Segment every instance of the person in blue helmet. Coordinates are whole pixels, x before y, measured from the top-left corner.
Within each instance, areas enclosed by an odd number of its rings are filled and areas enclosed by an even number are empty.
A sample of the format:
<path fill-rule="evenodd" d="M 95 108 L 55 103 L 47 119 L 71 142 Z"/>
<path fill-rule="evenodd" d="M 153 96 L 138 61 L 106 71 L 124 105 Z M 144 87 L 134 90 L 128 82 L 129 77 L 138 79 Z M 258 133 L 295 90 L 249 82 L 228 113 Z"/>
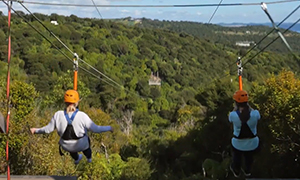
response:
<path fill-rule="evenodd" d="M 235 102 L 235 107 L 233 111 L 229 115 L 229 120 L 233 125 L 233 136 L 231 140 L 232 150 L 232 164 L 230 165 L 230 169 L 235 177 L 239 177 L 242 171 L 246 177 L 251 177 L 251 170 L 253 162 L 253 158 L 254 154 L 259 147 L 259 138 L 257 135 L 257 124 L 261 117 L 259 111 L 251 108 L 248 103 L 249 97 L 247 92 L 243 90 L 239 90 L 234 93 L 233 98 Z M 242 168 L 243 156 L 245 161 L 245 168 Z"/>
<path fill-rule="evenodd" d="M 50 133 L 57 129 L 57 132 L 60 137 L 59 144 L 65 151 L 69 152 L 71 156 L 74 160 L 77 165 L 84 155 L 78 153 L 83 152 L 88 162 L 92 162 L 92 152 L 90 146 L 90 140 L 87 134 L 87 131 L 91 131 L 95 133 L 100 133 L 109 131 L 113 132 L 113 128 L 110 126 L 99 126 L 94 123 L 85 112 L 79 111 L 77 107 L 79 102 L 79 95 L 77 91 L 73 90 L 67 90 L 64 96 L 64 100 L 66 104 L 65 110 L 61 110 L 56 112 L 49 123 L 49 124 L 41 128 L 30 128 L 32 134 L 41 134 Z M 61 156 L 63 154 L 60 149 Z"/>

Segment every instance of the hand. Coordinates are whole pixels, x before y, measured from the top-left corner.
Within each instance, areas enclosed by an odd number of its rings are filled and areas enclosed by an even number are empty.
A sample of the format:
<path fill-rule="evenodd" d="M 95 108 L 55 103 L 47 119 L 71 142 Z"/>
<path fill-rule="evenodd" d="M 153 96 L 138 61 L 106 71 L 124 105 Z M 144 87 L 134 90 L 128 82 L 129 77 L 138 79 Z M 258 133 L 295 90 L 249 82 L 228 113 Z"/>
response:
<path fill-rule="evenodd" d="M 31 133 L 34 134 L 36 130 L 36 128 L 30 128 Z"/>
<path fill-rule="evenodd" d="M 111 128 L 110 132 L 114 133 L 112 132 L 114 131 L 112 125 Z"/>

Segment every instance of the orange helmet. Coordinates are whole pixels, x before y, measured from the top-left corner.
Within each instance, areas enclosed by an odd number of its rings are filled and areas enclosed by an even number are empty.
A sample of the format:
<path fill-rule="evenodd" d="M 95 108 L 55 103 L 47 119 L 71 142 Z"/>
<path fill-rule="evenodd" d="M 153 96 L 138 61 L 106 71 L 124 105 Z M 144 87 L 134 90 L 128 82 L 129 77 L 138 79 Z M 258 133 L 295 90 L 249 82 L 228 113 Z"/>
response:
<path fill-rule="evenodd" d="M 75 90 L 67 90 L 64 96 L 64 101 L 68 103 L 75 103 L 79 101 L 79 95 L 77 91 Z"/>
<path fill-rule="evenodd" d="M 246 91 L 242 90 L 239 90 L 235 92 L 233 96 L 233 99 L 237 102 L 239 103 L 248 102 L 248 93 Z"/>

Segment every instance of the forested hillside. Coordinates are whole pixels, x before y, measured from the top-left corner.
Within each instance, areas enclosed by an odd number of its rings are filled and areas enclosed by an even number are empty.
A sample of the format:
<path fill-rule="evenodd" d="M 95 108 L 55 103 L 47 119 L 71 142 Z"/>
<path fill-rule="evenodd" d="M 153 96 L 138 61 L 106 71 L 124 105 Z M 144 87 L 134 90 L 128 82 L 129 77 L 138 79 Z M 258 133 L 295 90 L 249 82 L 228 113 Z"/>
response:
<path fill-rule="evenodd" d="M 205 159 L 211 159 L 222 163 L 222 165 L 214 164 L 214 170 L 208 170 L 208 175 L 225 179 L 234 178 L 228 170 L 228 159 L 230 155 L 230 141 L 232 130 L 226 116 L 233 108 L 232 95 L 238 87 L 235 62 L 238 56 L 245 54 L 245 50 L 235 48 L 222 41 L 215 43 L 215 34 L 206 34 L 205 38 L 189 32 L 179 33 L 170 30 L 126 25 L 121 23 L 104 20 L 80 18 L 73 15 L 69 16 L 35 14 L 54 34 L 82 59 L 96 69 L 92 69 L 79 60 L 79 65 L 96 76 L 79 69 L 78 76 L 79 80 L 78 89 L 81 96 L 80 109 L 84 111 L 99 125 L 113 125 L 115 133 L 90 134 L 93 152 L 93 163 L 81 162 L 76 169 L 70 157 L 60 157 L 58 151 L 58 135 L 54 133 L 47 135 L 31 135 L 28 127 L 41 127 L 49 122 L 54 112 L 63 108 L 63 93 L 69 88 L 73 88 L 73 64 L 60 53 L 54 46 L 58 47 L 71 58 L 73 57 L 33 16 L 18 12 L 43 34 L 52 41 L 52 45 L 14 13 L 12 17 L 11 36 L 12 34 L 11 97 L 12 114 L 10 129 L 10 160 L 12 174 L 78 175 L 80 179 L 167 180 L 181 180 L 204 179 L 202 168 L 210 165 L 203 164 Z M 261 53 L 245 65 L 243 74 L 244 89 L 250 92 L 252 105 L 260 110 L 263 118 L 260 125 L 259 134 L 263 142 L 263 148 L 256 161 L 253 173 L 255 177 L 300 177 L 298 160 L 300 131 L 297 124 L 299 120 L 300 81 L 297 77 L 299 62 L 297 58 L 284 50 L 284 46 L 274 44 L 279 51 L 269 51 Z M 5 104 L 7 61 L 7 16 L 0 15 L 0 94 L 0 103 Z M 6 136 L 1 134 L 1 147 L 0 172 L 5 174 L 5 148 Z M 158 72 L 162 82 L 160 86 L 150 86 L 148 82 L 152 72 Z M 256 49 L 244 57 L 243 62 L 248 60 L 260 50 Z M 102 141 L 109 152 L 106 160 L 104 148 Z M 6 105 L 1 107 L 2 114 L 6 115 Z M 113 82 L 101 75 L 99 71 L 112 79 Z M 58 25 L 50 23 L 53 19 Z"/>
<path fill-rule="evenodd" d="M 218 43 L 224 44 L 230 47 L 244 49 L 243 47 L 236 46 L 236 42 L 246 41 L 253 42 L 252 44 L 257 43 L 267 34 L 273 29 L 267 26 L 262 26 L 257 25 L 249 26 L 242 26 L 224 27 L 219 25 L 190 22 L 182 21 L 184 22 L 170 21 L 166 21 L 152 20 L 144 18 L 140 22 L 135 25 L 140 27 L 151 28 L 156 28 L 168 30 L 180 33 L 185 33 L 190 34 L 194 36 L 200 37 L 208 41 Z M 300 39 L 300 34 L 292 31 L 287 31 L 284 36 L 294 51 L 299 52 L 300 48 L 299 42 L 297 43 Z M 281 39 L 278 39 L 272 46 L 267 49 L 268 50 L 279 52 L 288 52 L 288 50 L 285 46 Z M 256 49 L 261 49 L 269 43 L 279 35 L 275 31 L 267 37 Z M 118 21 L 124 22 L 128 21 L 128 19 L 122 19 Z M 283 33 L 285 29 L 280 28 L 280 31 Z"/>

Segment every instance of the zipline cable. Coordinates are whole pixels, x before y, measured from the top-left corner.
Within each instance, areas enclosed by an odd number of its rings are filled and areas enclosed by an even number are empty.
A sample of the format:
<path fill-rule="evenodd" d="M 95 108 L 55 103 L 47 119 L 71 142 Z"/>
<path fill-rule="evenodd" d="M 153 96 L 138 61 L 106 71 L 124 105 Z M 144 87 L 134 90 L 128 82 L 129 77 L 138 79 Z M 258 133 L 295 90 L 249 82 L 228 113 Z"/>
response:
<path fill-rule="evenodd" d="M 99 15 L 102 20 L 103 18 L 103 17 L 99 9 L 96 5 L 94 1 L 95 0 L 92 0 L 92 2 L 94 6 L 97 11 L 97 12 Z M 120 53 L 123 54 L 123 52 L 122 52 L 120 47 L 117 43 L 116 45 Z M 113 40 L 114 38 L 114 37 L 111 32 L 110 30 L 109 33 L 111 36 Z M 105 26 L 107 30 L 109 29 L 106 25 L 105 21 L 104 23 L 104 27 Z"/>
<path fill-rule="evenodd" d="M 100 11 L 94 1 L 95 0 L 91 0 L 96 9 L 98 13 L 101 18 L 102 19 L 103 19 L 102 15 Z"/>
<path fill-rule="evenodd" d="M 99 79 L 112 86 L 113 87 L 117 88 L 118 90 L 119 87 L 113 84 L 112 84 L 99 76 L 98 76 L 95 74 L 84 68 L 80 66 L 79 66 L 81 69 L 93 76 Z"/>
<path fill-rule="evenodd" d="M 299 8 L 299 7 L 295 9 L 289 16 L 285 18 L 285 20 L 294 12 Z M 227 74 L 226 76 L 219 78 L 221 79 L 231 74 Z M 283 1 L 277 1 L 276 3 L 280 3 Z M 94 70 L 98 71 L 98 73 L 102 74 L 101 73 L 101 72 L 97 70 L 95 69 Z M 280 23 L 278 24 L 280 24 L 284 22 L 284 20 Z M 86 62 L 85 61 L 81 59 L 82 62 Z M 270 3 L 274 3 L 276 2 L 268 2 Z M 284 1 L 287 2 L 292 2 L 290 1 Z M 269 32 L 268 36 L 270 34 Z M 266 38 L 266 37 L 267 36 L 263 37 Z M 237 62 L 233 63 L 236 64 L 236 63 Z M 32 14 L 31 11 L 30 13 Z M 250 52 L 249 50 L 248 53 Z M 118 85 L 120 86 L 119 83 Z"/>
<path fill-rule="evenodd" d="M 98 70 L 82 59 L 80 58 L 77 59 L 81 61 L 84 63 L 101 75 L 105 77 L 114 83 L 115 84 L 113 84 L 98 76 L 80 66 L 78 67 L 82 69 L 93 76 L 116 88 L 119 89 L 126 91 L 130 94 L 143 98 L 146 98 L 142 96 L 141 96 L 126 89 L 121 85 L 116 82 L 107 76 L 103 73 Z M 12 8 L 13 11 L 27 23 L 31 27 L 36 31 L 45 39 L 54 47 L 61 53 L 69 60 L 72 62 L 73 62 L 73 59 L 68 56 L 55 45 L 46 37 L 38 30 L 33 26 L 30 24 L 28 20 L 27 20 L 22 16 L 15 10 Z M 64 43 L 56 36 L 59 40 L 57 40 L 61 43 Z M 70 52 L 73 54 L 72 50 L 71 50 L 68 48 L 67 48 L 69 51 Z M 43 25 L 44 25 L 40 20 L 39 22 Z M 1 1 L 7 4 L 4 0 Z M 34 17 L 38 19 L 35 15 Z M 33 14 L 29 11 L 29 13 Z M 53 34 L 54 36 L 54 33 Z"/>
<path fill-rule="evenodd" d="M 42 23 L 33 13 L 20 2 L 19 3 L 36 19 L 48 32 L 49 30 L 50 34 L 54 36 L 68 51 L 74 55 L 74 52 L 63 43 L 57 36 Z M 108 79 L 116 85 L 122 88 L 123 89 L 124 89 L 123 86 L 118 83 L 110 78 L 106 75 L 95 68 L 83 60 L 84 59 L 79 58 L 79 60 L 83 62 L 91 68 L 95 70 L 97 72 L 103 76 Z"/>
<path fill-rule="evenodd" d="M 39 19 L 25 6 L 20 2 L 18 3 L 33 16 L 46 30 L 58 41 L 71 53 L 72 53 L 73 56 L 74 54 L 74 52 L 65 44 L 46 26 L 42 23 L 40 19 Z"/>
<path fill-rule="evenodd" d="M 241 60 L 246 57 L 247 53 L 248 54 L 254 49 L 264 40 L 273 32 L 277 29 L 273 28 L 272 29 L 269 33 L 268 33 L 257 43 L 249 50 L 246 52 L 246 54 L 241 57 Z M 285 17 L 281 22 L 277 24 L 277 28 L 278 27 L 283 23 L 292 15 L 300 8 L 300 5 L 294 9 L 290 14 L 287 14 L 289 15 Z"/>
<path fill-rule="evenodd" d="M 222 79 L 227 77 L 231 75 L 232 67 L 238 63 L 239 62 L 235 61 L 234 62 L 225 67 L 225 69 L 229 68 L 229 73 L 225 73 L 227 74 L 220 76 L 222 77 L 218 76 L 219 77 L 215 78 L 208 82 L 209 84 L 213 82 L 214 81 L 220 81 Z M 255 49 L 258 45 L 262 43 L 262 41 L 266 39 L 271 33 L 275 31 L 275 28 L 271 28 L 273 29 L 269 32 L 258 42 L 250 49 L 241 57 L 240 56 L 240 60 L 244 59 L 249 53 Z M 297 7 L 289 14 L 277 25 L 278 27 L 283 23 L 291 16 L 300 8 L 300 5 Z M 206 82 L 205 85 L 206 86 L 207 86 Z M 258 55 L 257 53 L 256 57 Z M 265 47 L 264 49 L 266 49 Z"/>
<path fill-rule="evenodd" d="M 260 44 L 262 43 L 262 41 L 266 39 L 271 33 L 275 31 L 275 28 L 271 28 L 273 29 L 268 33 L 258 42 L 242 56 L 240 58 L 241 61 L 244 58 Z M 210 83 L 213 81 L 217 81 L 229 76 L 230 76 L 233 65 L 236 65 L 237 63 L 237 61 L 236 61 L 225 68 L 229 68 L 229 73 L 218 78 L 213 79 Z M 283 23 L 291 16 L 300 8 L 300 5 L 297 7 L 290 13 L 279 23 L 278 23 L 277 27 L 278 27 Z M 261 50 L 265 50 L 268 47 L 280 37 L 278 37 L 270 43 L 265 47 Z M 285 30 L 283 34 L 288 30 L 293 27 L 294 25 L 295 27 L 295 22 L 293 26 L 292 24 L 289 28 L 289 29 Z M 243 65 L 245 65 L 249 62 L 247 62 Z M 255 56 L 256 57 L 258 54 L 255 55 Z M 296 23 L 297 25 L 297 20 Z M 259 51 L 261 52 L 263 51 Z"/>
<path fill-rule="evenodd" d="M 261 53 L 272 44 L 281 37 L 279 36 L 278 36 L 274 39 L 263 48 L 253 56 L 247 61 L 245 62 L 243 66 L 244 66 L 249 63 L 251 62 L 249 61 L 251 61 Z M 300 22 L 300 18 L 296 21 L 285 30 L 282 34 L 284 34 L 297 24 Z M 231 72 L 229 72 L 229 74 L 223 76 L 217 79 L 214 80 L 220 80 L 230 75 Z M 241 87 L 240 88 L 241 90 Z"/>
<path fill-rule="evenodd" d="M 91 0 L 101 19 L 103 19 L 102 15 L 100 11 L 96 5 L 94 1 L 95 0 Z M 98 70 L 97 69 L 93 67 L 88 64 L 87 65 L 91 67 L 89 68 L 91 68 L 97 72 L 100 73 L 102 72 L 98 72 Z M 122 53 L 120 47 L 117 45 L 118 48 L 120 53 Z M 106 27 L 107 30 L 108 28 L 104 22 L 104 26 Z M 80 59 L 83 63 L 87 63 L 86 62 Z M 110 35 L 113 37 L 112 33 L 110 31 Z"/>
<path fill-rule="evenodd" d="M 145 8 L 163 8 L 172 7 L 176 8 L 190 7 L 208 7 L 227 6 L 253 6 L 262 4 L 260 3 L 228 3 L 226 4 L 220 4 L 222 5 L 216 4 L 189 4 L 165 5 L 96 5 L 97 7 L 126 7 Z M 94 7 L 95 5 L 81 4 L 76 4 L 56 3 L 50 3 L 42 2 L 28 1 L 16 0 L 12 0 L 22 3 L 37 5 L 54 6 L 62 6 L 89 7 Z M 267 2 L 267 4 L 277 4 L 282 3 L 295 2 L 300 0 L 280 0 L 282 1 L 277 1 Z"/>
<path fill-rule="evenodd" d="M 74 54 L 61 40 L 54 35 L 54 33 L 49 30 L 37 17 L 24 6 L 21 2 L 25 3 L 25 1 L 18 1 L 23 7 L 39 21 L 55 38 L 61 43 L 73 54 Z M 254 49 L 265 39 L 275 30 L 274 28 L 266 35 L 257 43 L 249 50 L 246 53 L 246 54 L 241 57 L 241 60 Z M 295 9 L 285 18 L 277 25 L 278 27 L 285 21 L 300 8 L 300 5 Z M 273 4 L 278 3 L 289 2 L 300 1 L 300 0 L 288 0 L 286 1 L 276 1 L 266 3 L 268 4 Z M 93 7 L 96 7 L 99 14 L 102 19 L 102 16 L 97 7 L 98 7 L 93 0 L 92 0 L 93 4 Z M 228 66 L 228 68 L 229 68 L 237 63 L 235 62 Z M 259 5 L 261 5 L 261 3 L 255 3 L 253 4 Z M 223 5 L 225 4 L 220 4 L 219 2 L 219 5 Z M 120 86 L 119 84 L 116 85 Z M 82 61 L 84 62 L 83 59 Z M 104 77 L 106 76 L 105 74 Z M 248 4 L 250 4 L 249 2 Z M 250 3 L 252 4 L 254 3 Z M 101 72 L 100 73 L 101 75 Z"/>
<path fill-rule="evenodd" d="M 54 44 L 44 35 L 35 27 L 30 23 L 29 22 L 28 20 L 21 15 L 13 8 L 11 8 L 13 11 L 15 13 L 20 17 L 32 28 L 40 35 L 46 40 L 56 49 L 64 56 L 70 61 L 73 63 L 73 59 L 71 58 L 65 53 Z M 117 87 L 104 79 L 98 76 L 87 70 L 80 66 L 78 67 L 81 68 L 83 70 L 96 77 L 110 85 L 114 87 Z M 4 2 L 7 6 L 8 4 L 3 0 L 1 1 Z"/>
<path fill-rule="evenodd" d="M 209 24 L 216 13 L 223 1 L 224 0 L 220 0 L 219 4 L 216 8 L 209 20 L 208 23 Z"/>
<path fill-rule="evenodd" d="M 278 37 L 273 40 L 263 48 L 257 53 L 249 60 L 243 65 L 245 65 L 249 63 L 251 61 L 262 52 L 273 43 L 278 39 L 280 38 L 280 36 L 276 36 Z M 300 22 L 300 17 L 299 19 L 287 28 L 282 34 L 284 34 L 288 31 L 298 23 Z"/>

